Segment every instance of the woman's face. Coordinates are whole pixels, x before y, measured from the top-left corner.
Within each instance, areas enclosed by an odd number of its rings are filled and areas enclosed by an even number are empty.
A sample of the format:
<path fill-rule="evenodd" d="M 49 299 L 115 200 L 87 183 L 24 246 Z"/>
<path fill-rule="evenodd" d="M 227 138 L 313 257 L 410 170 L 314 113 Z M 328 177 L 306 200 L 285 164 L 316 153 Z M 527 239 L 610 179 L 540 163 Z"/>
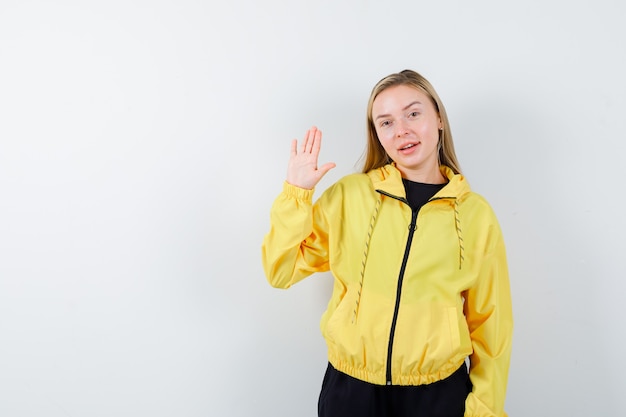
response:
<path fill-rule="evenodd" d="M 388 88 L 380 93 L 373 102 L 372 111 L 372 118 L 380 143 L 405 178 L 415 181 L 424 182 L 438 181 L 442 177 L 439 169 L 438 152 L 439 130 L 442 126 L 440 118 L 430 98 L 421 91 L 413 87 L 405 85 L 399 85 Z"/>

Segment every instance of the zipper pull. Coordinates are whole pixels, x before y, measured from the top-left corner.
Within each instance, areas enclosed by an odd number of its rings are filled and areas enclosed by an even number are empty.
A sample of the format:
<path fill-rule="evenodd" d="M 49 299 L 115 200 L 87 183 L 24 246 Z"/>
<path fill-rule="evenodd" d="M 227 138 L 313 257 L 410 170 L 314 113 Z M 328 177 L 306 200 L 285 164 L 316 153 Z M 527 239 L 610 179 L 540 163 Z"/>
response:
<path fill-rule="evenodd" d="M 412 209 L 412 215 L 411 222 L 408 227 L 409 231 L 410 231 L 414 232 L 416 229 L 416 223 L 418 211 L 414 209 Z"/>

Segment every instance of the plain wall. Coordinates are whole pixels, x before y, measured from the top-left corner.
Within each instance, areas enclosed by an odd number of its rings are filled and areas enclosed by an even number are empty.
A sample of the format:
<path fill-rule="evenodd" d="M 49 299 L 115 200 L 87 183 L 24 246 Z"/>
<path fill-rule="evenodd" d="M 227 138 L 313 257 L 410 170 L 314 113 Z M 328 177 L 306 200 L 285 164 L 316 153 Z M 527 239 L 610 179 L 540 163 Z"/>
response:
<path fill-rule="evenodd" d="M 617 1 L 356 1 L 120 1 L 0 1 L 0 417 L 149 416 L 314 416 L 327 356 L 318 323 L 330 295 L 332 276 L 315 275 L 285 292 L 268 286 L 261 267 L 260 244 L 269 227 L 269 206 L 282 188 L 291 141 L 315 124 L 325 133 L 321 159 L 338 163 L 319 185 L 316 196 L 329 184 L 356 170 L 365 145 L 365 108 L 371 88 L 383 76 L 409 67 L 423 73 L 435 86 L 447 107 L 461 165 L 473 189 L 486 197 L 499 217 L 507 243 L 516 324 L 507 405 L 509 416 L 626 416 L 623 400 L 626 338 L 624 298 L 625 204 L 622 171 L 626 125 L 625 5 Z"/>

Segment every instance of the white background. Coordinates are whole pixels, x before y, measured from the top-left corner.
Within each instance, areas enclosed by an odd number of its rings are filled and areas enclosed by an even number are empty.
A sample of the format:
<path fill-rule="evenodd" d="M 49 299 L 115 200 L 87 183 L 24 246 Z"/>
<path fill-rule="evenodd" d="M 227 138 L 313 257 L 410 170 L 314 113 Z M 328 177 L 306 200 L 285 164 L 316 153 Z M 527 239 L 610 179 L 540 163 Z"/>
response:
<path fill-rule="evenodd" d="M 323 160 L 339 164 L 320 184 L 316 195 L 341 176 L 356 171 L 365 143 L 365 107 L 371 88 L 384 75 L 411 67 L 434 83 L 448 110 L 461 165 L 474 190 L 484 195 L 496 210 L 507 241 L 516 324 L 507 406 L 510 416 L 625 416 L 625 234 L 623 167 L 626 124 L 625 5 L 611 0 L 443 1 L 218 1 L 164 0 L 54 1 L 0 0 L 0 417 L 153 416 L 314 416 L 327 353 L 317 325 L 329 297 L 332 277 L 318 274 L 285 292 L 269 287 L 261 269 L 260 244 L 268 228 L 270 204 L 282 187 L 291 140 L 315 124 L 324 131 Z"/>

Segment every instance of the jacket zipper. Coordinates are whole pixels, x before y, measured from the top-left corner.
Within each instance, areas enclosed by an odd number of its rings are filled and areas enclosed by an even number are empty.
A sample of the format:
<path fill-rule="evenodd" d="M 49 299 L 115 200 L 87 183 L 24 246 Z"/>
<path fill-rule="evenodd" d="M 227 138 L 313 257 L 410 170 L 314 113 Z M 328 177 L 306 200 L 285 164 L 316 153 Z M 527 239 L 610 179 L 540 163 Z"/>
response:
<path fill-rule="evenodd" d="M 418 210 L 411 209 L 412 213 L 411 221 L 408 227 L 409 229 L 405 251 L 399 275 L 397 287 L 396 299 L 390 333 L 387 356 L 386 381 L 386 385 L 392 385 L 392 360 L 393 344 L 397 319 L 399 311 L 403 280 L 413 238 L 416 228 L 416 223 L 418 212 Z M 376 190 L 380 193 L 409 205 L 408 200 L 393 195 L 380 190 Z"/>
<path fill-rule="evenodd" d="M 408 259 L 413 238 L 416 228 L 416 221 L 418 213 L 418 210 L 412 209 L 412 215 L 411 222 L 409 226 L 409 233 L 407 238 L 407 242 L 401 267 L 398 280 L 395 307 L 391 327 L 388 348 L 387 360 L 386 381 L 386 385 L 392 385 L 392 370 L 391 372 L 393 345 L 396 325 L 399 312 L 402 289 L 402 285 Z"/>

